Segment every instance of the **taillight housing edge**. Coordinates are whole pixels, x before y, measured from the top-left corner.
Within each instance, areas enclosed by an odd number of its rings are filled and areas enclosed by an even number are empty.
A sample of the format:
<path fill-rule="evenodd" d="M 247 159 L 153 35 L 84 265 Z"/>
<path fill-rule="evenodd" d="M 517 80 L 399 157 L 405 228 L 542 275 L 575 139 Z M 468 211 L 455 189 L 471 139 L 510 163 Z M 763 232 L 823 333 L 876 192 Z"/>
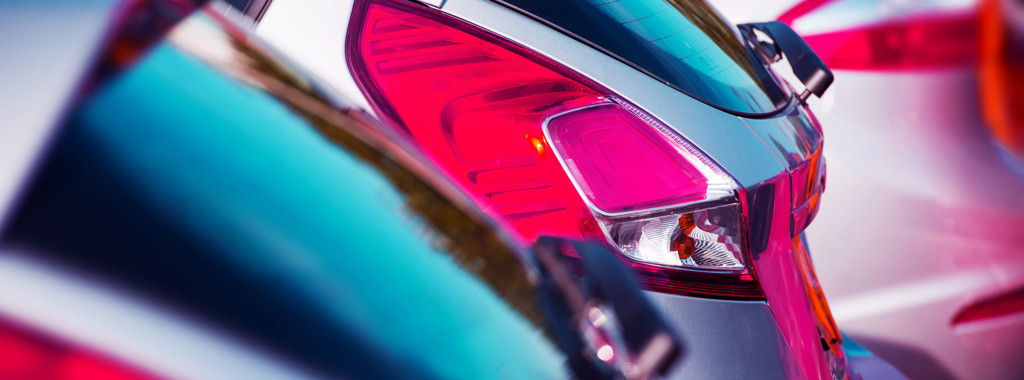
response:
<path fill-rule="evenodd" d="M 597 238 L 618 249 L 620 260 L 636 272 L 641 283 L 651 290 L 675 294 L 739 300 L 764 300 L 764 293 L 755 276 L 748 238 L 748 218 L 742 188 L 710 158 L 675 131 L 594 81 L 514 42 L 438 10 L 404 2 L 381 0 L 363 0 L 354 5 L 346 45 L 346 59 L 355 81 L 379 117 L 402 133 L 407 133 L 458 182 L 491 214 L 501 209 L 494 199 L 522 189 L 514 189 L 499 193 L 481 193 L 474 190 L 480 171 L 471 171 L 456 158 L 437 157 L 450 153 L 440 137 L 430 140 L 417 134 L 429 125 L 439 123 L 441 107 L 388 93 L 388 84 L 401 84 L 400 91 L 447 99 L 447 105 L 473 97 L 484 99 L 511 88 L 512 83 L 540 83 L 553 75 L 568 83 L 578 85 L 577 101 L 545 106 L 538 124 L 542 139 L 528 131 L 524 136 L 537 146 L 537 154 L 553 153 L 562 179 L 546 178 L 550 182 L 565 181 L 578 200 L 561 199 L 565 205 L 561 211 L 569 212 L 575 202 L 587 209 L 576 213 L 581 237 Z M 649 199 L 655 207 L 623 210 L 621 199 L 612 199 L 601 206 L 589 194 L 565 158 L 563 148 L 550 130 L 551 120 L 583 109 L 607 106 L 608 117 L 623 117 L 622 109 L 650 129 L 638 134 L 637 141 L 651 141 L 665 152 L 664 146 L 689 151 L 666 159 L 666 167 L 672 168 L 673 160 L 699 159 L 700 163 L 688 162 L 702 176 L 700 185 L 713 190 L 713 197 L 704 196 L 694 201 L 674 202 L 680 199 Z M 721 268 L 676 265 L 661 261 L 648 261 L 626 252 L 610 231 L 614 228 L 629 230 L 621 225 L 652 218 L 689 223 L 675 226 L 675 231 L 690 229 L 705 239 L 679 246 L 680 261 L 697 259 L 681 251 L 697 244 L 716 248 L 715 257 L 703 259 L 726 264 Z M 505 82 L 501 72 L 481 76 L 479 86 L 445 92 L 458 86 L 462 75 L 473 76 L 472 65 L 497 65 L 499 61 L 509 65 L 534 65 L 541 78 L 531 82 Z M 401 80 L 401 70 L 393 69 L 411 59 L 421 59 L 421 66 L 434 70 L 445 62 L 427 57 L 443 53 L 461 60 L 455 77 L 437 79 L 437 73 L 419 75 L 415 83 Z M 465 44 L 483 52 L 477 57 L 464 54 L 456 56 L 450 47 Z M 519 124 L 498 120 L 487 127 L 522 128 Z M 474 112 L 504 105 L 498 103 L 488 103 L 468 110 Z M 511 225 L 537 216 L 527 213 L 516 215 Z M 528 240 L 536 238 L 537 231 L 518 230 Z M 451 145 L 456 133 L 452 126 L 445 135 Z M 401 55 L 404 49 L 420 49 L 419 55 Z M 644 226 L 633 226 L 633 235 L 642 236 Z M 701 227 L 728 232 L 718 236 Z M 412 30 L 424 25 L 421 30 L 403 36 L 402 31 Z M 714 177 L 700 171 L 718 169 Z M 431 80 L 445 85 L 429 87 Z M 442 89 L 429 94 L 421 89 Z M 716 225 L 724 220 L 728 221 L 728 227 Z M 395 41 L 410 36 L 404 44 Z M 652 134 L 667 140 L 657 142 Z M 429 69 L 414 68 L 422 73 Z M 431 46 L 429 51 L 418 46 Z"/>

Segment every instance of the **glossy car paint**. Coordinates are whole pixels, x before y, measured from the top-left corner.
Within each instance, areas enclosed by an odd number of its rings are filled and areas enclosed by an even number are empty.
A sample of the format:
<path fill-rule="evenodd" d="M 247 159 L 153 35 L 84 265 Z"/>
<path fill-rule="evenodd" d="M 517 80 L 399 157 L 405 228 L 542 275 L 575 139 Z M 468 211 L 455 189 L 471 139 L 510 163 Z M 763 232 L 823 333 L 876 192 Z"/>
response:
<path fill-rule="evenodd" d="M 822 100 L 811 103 L 828 137 L 828 194 L 820 213 L 807 232 L 821 283 L 828 295 L 835 318 L 844 331 L 914 378 L 1016 378 L 1024 371 L 1019 353 L 1024 349 L 1024 317 L 1019 312 L 961 324 L 952 324 L 957 313 L 978 301 L 1010 293 L 1024 286 L 1024 182 L 1024 161 L 1011 156 L 996 144 L 981 116 L 976 69 L 971 63 L 922 70 L 872 71 L 834 69 L 835 83 Z M 736 23 L 772 20 L 799 2 L 795 1 L 760 2 L 755 6 L 743 1 L 715 0 L 714 4 Z M 880 7 L 860 18 L 823 12 L 807 32 L 819 33 L 873 22 L 882 12 Z M 974 1 L 943 2 L 952 9 L 972 9 Z"/>
<path fill-rule="evenodd" d="M 767 303 L 713 300 L 653 292 L 647 292 L 648 296 L 657 304 L 667 319 L 671 321 L 687 321 L 675 324 L 689 349 L 676 370 L 668 378 L 679 378 L 684 375 L 699 378 L 802 378 L 803 374 L 779 329 L 763 328 L 777 323 Z"/>
<path fill-rule="evenodd" d="M 797 378 L 830 378 L 808 295 L 793 248 L 794 231 L 791 227 L 792 203 L 790 168 L 809 173 L 808 161 L 821 151 L 821 135 L 806 110 L 794 102 L 776 115 L 758 119 L 741 118 L 718 110 L 683 94 L 617 60 L 536 21 L 494 3 L 474 0 L 448 0 L 440 6 L 441 11 L 483 27 L 542 54 L 585 75 L 623 97 L 674 128 L 729 171 L 747 191 L 763 186 L 771 188 L 772 200 L 770 229 L 765 250 L 754 253 L 759 278 L 768 295 L 767 302 L 734 302 L 675 296 L 654 296 L 675 320 L 677 326 L 688 326 L 687 346 L 714 346 L 711 342 L 725 339 L 760 346 L 773 339 L 778 362 L 796 362 L 792 365 L 760 367 L 768 361 L 739 361 L 733 356 L 716 356 L 703 362 L 685 360 L 673 372 L 673 376 L 731 376 L 759 371 Z M 351 3 L 346 1 L 293 0 L 273 2 L 255 31 L 352 98 L 363 98 L 347 67 L 343 49 Z M 759 328 L 778 331 L 755 338 L 745 334 L 749 325 L 713 325 L 690 329 L 693 320 L 700 320 L 722 312 L 721 308 L 697 306 L 703 304 L 728 305 L 753 314 L 763 313 Z M 801 184 L 813 184 L 815 180 L 802 180 Z"/>
<path fill-rule="evenodd" d="M 540 378 L 566 378 L 568 355 L 559 350 L 553 334 L 567 334 L 545 313 L 557 300 L 538 301 L 533 261 L 460 193 L 419 158 L 367 128 L 370 119 L 302 73 L 273 58 L 209 8 L 173 30 L 168 42 L 161 42 L 129 68 L 76 103 L 0 238 L 1 316 L 22 325 L 94 351 L 157 376 L 171 378 L 252 378 L 367 377 L 486 378 L 511 373 Z"/>

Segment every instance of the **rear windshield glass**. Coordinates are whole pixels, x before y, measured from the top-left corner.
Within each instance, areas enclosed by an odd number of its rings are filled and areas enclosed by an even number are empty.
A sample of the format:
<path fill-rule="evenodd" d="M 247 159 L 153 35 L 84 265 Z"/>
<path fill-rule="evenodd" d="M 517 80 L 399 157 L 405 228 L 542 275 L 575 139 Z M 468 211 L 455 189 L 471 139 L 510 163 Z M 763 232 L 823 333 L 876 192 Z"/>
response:
<path fill-rule="evenodd" d="M 501 0 L 509 5 L 552 24 L 640 69 L 687 94 L 713 106 L 738 113 L 759 114 L 775 111 L 786 102 L 786 95 L 775 83 L 764 68 L 753 59 L 728 23 L 703 1 L 680 0 Z"/>

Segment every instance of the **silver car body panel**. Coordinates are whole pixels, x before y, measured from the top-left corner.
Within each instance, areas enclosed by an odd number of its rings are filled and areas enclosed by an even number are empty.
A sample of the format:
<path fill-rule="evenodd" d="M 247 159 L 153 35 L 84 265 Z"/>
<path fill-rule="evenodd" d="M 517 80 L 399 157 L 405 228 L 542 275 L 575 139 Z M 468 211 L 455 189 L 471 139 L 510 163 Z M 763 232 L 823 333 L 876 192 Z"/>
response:
<path fill-rule="evenodd" d="M 806 161 L 822 146 L 823 136 L 816 128 L 812 117 L 805 107 L 795 105 L 784 110 L 778 117 L 762 119 L 755 119 L 747 118 L 741 119 L 748 125 L 761 137 L 779 160 L 785 164 L 787 168 L 792 169 Z"/>
<path fill-rule="evenodd" d="M 773 326 L 777 323 L 767 303 L 754 301 L 723 301 L 648 292 L 649 297 L 668 320 L 676 322 L 674 326 L 682 337 L 684 355 L 669 373 L 668 378 L 719 379 L 731 378 L 740 379 L 760 378 L 765 379 L 802 378 L 801 373 L 779 330 L 765 327 Z"/>

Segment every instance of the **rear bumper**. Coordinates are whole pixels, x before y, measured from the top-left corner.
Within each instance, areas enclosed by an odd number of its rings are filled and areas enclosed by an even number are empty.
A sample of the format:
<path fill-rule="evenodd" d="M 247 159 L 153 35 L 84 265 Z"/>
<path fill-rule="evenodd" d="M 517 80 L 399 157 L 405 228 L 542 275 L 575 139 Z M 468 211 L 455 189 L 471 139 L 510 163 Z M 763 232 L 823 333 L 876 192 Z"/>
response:
<path fill-rule="evenodd" d="M 652 292 L 645 292 L 672 326 L 676 327 L 683 344 L 683 353 L 666 378 L 700 378 L 704 379 L 733 378 L 785 379 L 806 379 L 793 355 L 788 348 L 767 303 L 760 301 L 725 301 L 681 296 Z M 848 356 L 848 371 L 851 379 L 880 380 L 907 379 L 898 369 L 883 359 L 876 356 L 846 336 L 843 346 Z"/>
<path fill-rule="evenodd" d="M 881 358 L 871 355 L 863 356 L 850 356 L 848 359 L 848 367 L 850 379 L 857 380 L 863 379 L 866 380 L 886 380 L 890 379 L 897 380 L 908 378 L 892 365 Z"/>
<path fill-rule="evenodd" d="M 683 343 L 683 354 L 666 378 L 697 378 L 706 379 L 729 378 L 761 378 L 766 379 L 803 378 L 799 367 L 788 347 L 766 302 L 760 301 L 725 301 L 681 296 L 652 292 L 645 292 L 676 329 Z"/>

